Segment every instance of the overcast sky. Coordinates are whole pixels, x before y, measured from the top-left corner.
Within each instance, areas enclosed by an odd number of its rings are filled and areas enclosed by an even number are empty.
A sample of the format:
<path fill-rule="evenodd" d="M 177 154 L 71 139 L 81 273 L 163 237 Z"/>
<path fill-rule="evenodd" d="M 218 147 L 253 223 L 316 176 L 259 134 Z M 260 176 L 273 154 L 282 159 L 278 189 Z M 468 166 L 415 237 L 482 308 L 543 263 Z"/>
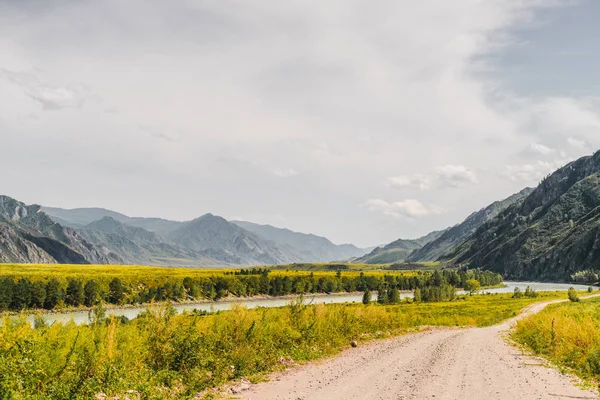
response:
<path fill-rule="evenodd" d="M 182 221 L 210 213 L 327 236 L 333 241 L 375 246 L 402 237 L 411 238 L 460 222 L 470 213 L 535 183 L 557 167 L 600 148 L 600 24 L 600 1 L 520 0 L 285 0 L 170 0 L 62 0 L 0 0 L 0 128 L 2 193 L 26 202 L 66 208 L 101 206 L 133 216 L 158 216 Z"/>

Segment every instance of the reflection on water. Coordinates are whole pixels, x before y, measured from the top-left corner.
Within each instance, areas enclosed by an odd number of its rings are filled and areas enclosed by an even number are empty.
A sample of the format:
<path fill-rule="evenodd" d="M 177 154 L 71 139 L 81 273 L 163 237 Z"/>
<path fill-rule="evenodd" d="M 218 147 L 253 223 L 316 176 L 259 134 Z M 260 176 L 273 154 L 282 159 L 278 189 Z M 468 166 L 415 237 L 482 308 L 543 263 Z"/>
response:
<path fill-rule="evenodd" d="M 244 304 L 247 308 L 266 307 L 279 307 L 284 306 L 290 303 L 290 299 L 240 299 L 240 302 L 212 302 L 192 304 L 173 304 L 174 308 L 179 312 L 195 310 L 212 311 L 229 310 L 235 304 Z M 517 286 L 523 291 L 529 286 L 536 291 L 566 291 L 569 287 L 573 287 L 577 290 L 585 290 L 588 286 L 582 285 L 549 283 L 529 282 L 505 282 L 506 287 L 485 290 L 486 293 L 512 293 Z M 362 302 L 362 294 L 350 294 L 348 295 L 326 295 L 314 296 L 308 295 L 304 297 L 306 303 L 320 304 Z M 56 314 L 48 314 L 44 316 L 45 320 L 50 324 L 57 322 L 63 323 L 72 320 L 77 324 L 90 323 L 88 310 L 72 312 Z M 124 316 L 130 319 L 137 317 L 140 313 L 146 310 L 145 306 L 143 307 L 137 307 L 118 309 L 112 309 L 108 310 L 107 314 L 112 314 L 116 317 Z M 411 293 L 402 293 L 401 298 L 407 298 L 412 297 Z M 376 299 L 376 294 L 375 292 L 372 299 Z M 29 318 L 33 324 L 33 316 Z M 457 293 L 464 293 L 462 290 Z"/>

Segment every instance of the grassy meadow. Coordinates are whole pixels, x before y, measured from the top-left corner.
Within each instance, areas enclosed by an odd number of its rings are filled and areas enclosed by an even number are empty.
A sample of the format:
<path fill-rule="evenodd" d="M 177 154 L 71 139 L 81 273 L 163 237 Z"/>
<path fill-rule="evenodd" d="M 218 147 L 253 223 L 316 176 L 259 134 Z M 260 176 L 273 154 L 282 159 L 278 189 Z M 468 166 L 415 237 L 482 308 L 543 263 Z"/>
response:
<path fill-rule="evenodd" d="M 562 303 L 549 306 L 539 313 L 519 321 L 512 336 L 513 339 L 535 354 L 545 357 L 558 366 L 573 372 L 585 379 L 590 379 L 600 383 L 600 298 L 596 297 L 575 302 Z"/>
<path fill-rule="evenodd" d="M 564 292 L 541 293 L 538 298 L 512 298 L 510 294 L 463 296 L 452 302 L 430 303 L 414 303 L 407 301 L 397 305 L 355 304 L 305 305 L 296 300 L 286 307 L 249 309 L 239 306 L 230 311 L 204 315 L 184 314 L 175 316 L 167 306 L 153 309 L 131 321 L 98 318 L 95 324 L 78 326 L 73 323 L 47 326 L 39 322 L 34 329 L 26 320 L 5 318 L 0 329 L 0 399 L 40 398 L 51 399 L 89 399 L 101 393 L 111 396 L 123 396 L 134 391 L 145 399 L 192 398 L 201 391 L 244 376 L 257 379 L 269 372 L 283 368 L 293 362 L 303 362 L 334 354 L 347 347 L 351 340 L 363 341 L 402 334 L 418 327 L 429 326 L 488 326 L 514 316 L 524 307 L 534 302 L 566 297 Z"/>

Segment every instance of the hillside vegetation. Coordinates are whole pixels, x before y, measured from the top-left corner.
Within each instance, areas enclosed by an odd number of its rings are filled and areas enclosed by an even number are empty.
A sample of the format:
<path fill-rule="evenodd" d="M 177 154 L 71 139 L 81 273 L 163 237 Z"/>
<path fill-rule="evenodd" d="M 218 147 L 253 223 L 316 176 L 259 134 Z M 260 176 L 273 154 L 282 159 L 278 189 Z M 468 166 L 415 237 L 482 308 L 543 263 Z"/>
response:
<path fill-rule="evenodd" d="M 399 239 L 385 246 L 376 248 L 367 254 L 354 260 L 353 263 L 376 264 L 380 264 L 401 263 L 408 259 L 411 254 L 428 243 L 436 239 L 445 232 L 443 231 L 434 231 L 425 236 L 413 240 Z"/>
<path fill-rule="evenodd" d="M 600 151 L 592 156 L 582 158 L 560 169 L 542 181 L 540 185 L 528 196 L 502 211 L 498 216 L 484 224 L 468 239 L 443 260 L 449 263 L 492 270 L 499 272 L 508 279 L 539 279 L 549 281 L 566 281 L 579 271 L 588 270 L 597 270 L 600 262 Z"/>
<path fill-rule="evenodd" d="M 400 334 L 418 326 L 487 326 L 513 316 L 525 306 L 539 300 L 528 298 L 514 299 L 509 295 L 466 296 L 463 300 L 445 303 L 409 303 L 391 306 L 352 304 L 326 305 L 305 305 L 298 301 L 281 308 L 246 309 L 240 306 L 228 312 L 205 315 L 174 315 L 169 308 L 155 309 L 130 322 L 96 316 L 96 322 L 88 326 L 77 326 L 73 324 L 45 326 L 39 321 L 35 329 L 25 320 L 5 319 L 0 327 L 0 398 L 89 399 L 101 394 L 123 398 L 127 395 L 145 398 L 192 398 L 200 391 L 243 376 L 257 377 L 295 362 L 302 362 L 333 354 L 348 346 L 351 340 L 366 340 Z M 543 299 L 557 298 L 565 294 L 540 294 Z"/>
<path fill-rule="evenodd" d="M 481 226 L 486 222 L 494 218 L 505 209 L 528 196 L 534 189 L 527 188 L 501 201 L 497 201 L 479 211 L 473 213 L 461 223 L 454 226 L 444 231 L 436 238 L 424 244 L 421 248 L 417 249 L 407 257 L 407 261 L 412 262 L 420 262 L 433 261 L 437 260 L 460 245 L 474 233 Z"/>

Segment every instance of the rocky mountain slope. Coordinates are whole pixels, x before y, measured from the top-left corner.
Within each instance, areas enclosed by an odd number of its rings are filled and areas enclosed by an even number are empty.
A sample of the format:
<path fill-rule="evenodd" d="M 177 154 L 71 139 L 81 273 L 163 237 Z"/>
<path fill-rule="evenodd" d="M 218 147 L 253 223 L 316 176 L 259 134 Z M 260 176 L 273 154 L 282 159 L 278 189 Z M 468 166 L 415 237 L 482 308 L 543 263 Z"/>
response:
<path fill-rule="evenodd" d="M 119 261 L 118 257 L 103 248 L 95 246 L 84 239 L 76 230 L 62 226 L 54 221 L 47 215 L 40 211 L 40 206 L 34 205 L 28 205 L 6 196 L 0 196 L 0 262 L 48 263 L 110 263 Z"/>
<path fill-rule="evenodd" d="M 291 249 L 284 249 L 269 241 L 265 240 L 250 232 L 220 217 L 208 213 L 203 216 L 185 224 L 167 236 L 168 240 L 181 246 L 201 253 L 226 263 L 246 265 L 279 264 L 291 263 L 299 260 L 299 255 L 293 253 Z"/>
<path fill-rule="evenodd" d="M 309 235 L 269 226 L 237 221 L 233 224 L 219 217 L 206 215 L 204 220 L 199 219 L 187 222 L 172 221 L 158 218 L 146 218 L 130 217 L 120 213 L 101 208 L 82 208 L 70 210 L 48 207 L 43 207 L 44 211 L 61 224 L 82 230 L 82 234 L 91 242 L 102 245 L 129 262 L 141 258 L 138 262 L 145 262 L 151 255 L 137 247 L 141 247 L 149 251 L 157 251 L 156 257 L 149 258 L 162 263 L 169 262 L 172 257 L 186 260 L 192 255 L 205 258 L 210 257 L 224 263 L 239 264 L 264 264 L 298 262 L 316 262 L 339 261 L 362 255 L 370 250 L 358 248 L 350 244 L 336 245 L 325 238 L 314 235 Z M 138 228 L 156 235 L 156 240 L 162 242 L 162 246 L 171 246 L 166 253 L 147 243 L 134 245 L 123 238 L 132 239 L 121 230 L 125 227 Z M 119 232 L 107 232 L 96 225 L 100 221 L 110 224 L 106 218 L 122 224 Z M 188 255 L 176 256 L 175 248 L 187 251 Z M 212 219 L 214 223 L 207 223 Z"/>
<path fill-rule="evenodd" d="M 527 188 L 501 201 L 497 201 L 486 207 L 472 214 L 461 223 L 450 228 L 445 231 L 438 237 L 413 252 L 408 256 L 406 261 L 415 262 L 433 261 L 437 260 L 448 252 L 453 250 L 462 243 L 470 236 L 482 225 L 495 217 L 502 211 L 508 207 L 529 195 L 534 190 L 531 188 Z"/>
<path fill-rule="evenodd" d="M 130 226 L 122 223 L 111 217 L 105 217 L 86 226 L 78 231 L 86 240 L 97 245 L 105 247 L 118 256 L 127 264 L 169 265 L 202 266 L 218 266 L 224 264 L 201 253 L 166 242 L 155 233 L 142 228 Z"/>
<path fill-rule="evenodd" d="M 82 228 L 105 217 L 108 217 L 129 226 L 142 228 L 148 231 L 154 232 L 163 237 L 174 231 L 181 226 L 183 222 L 169 220 L 158 218 L 130 217 L 114 211 L 102 208 L 87 208 L 65 209 L 50 207 L 42 207 L 42 211 L 49 215 L 55 221 L 65 226 L 76 228 Z"/>
<path fill-rule="evenodd" d="M 442 235 L 444 231 L 434 231 L 423 237 L 411 240 L 403 239 L 399 239 L 385 246 L 377 248 L 365 255 L 354 260 L 353 263 L 379 264 L 403 262 L 415 251 L 421 248 L 428 243 Z"/>
<path fill-rule="evenodd" d="M 598 270 L 600 265 L 600 151 L 592 156 L 582 158 L 558 170 L 548 177 L 528 196 L 518 201 L 501 212 L 493 219 L 485 223 L 459 247 L 443 259 L 450 264 L 489 269 L 500 272 L 508 279 L 568 280 L 572 274 L 578 271 L 590 269 Z"/>
<path fill-rule="evenodd" d="M 255 234 L 264 239 L 271 241 L 280 246 L 291 248 L 300 258 L 299 262 L 341 261 L 361 256 L 368 252 L 366 249 L 362 249 L 350 244 L 336 245 L 326 238 L 311 234 L 307 234 L 295 232 L 288 229 L 277 228 L 270 225 L 261 225 L 244 221 L 231 221 L 235 224 Z"/>

